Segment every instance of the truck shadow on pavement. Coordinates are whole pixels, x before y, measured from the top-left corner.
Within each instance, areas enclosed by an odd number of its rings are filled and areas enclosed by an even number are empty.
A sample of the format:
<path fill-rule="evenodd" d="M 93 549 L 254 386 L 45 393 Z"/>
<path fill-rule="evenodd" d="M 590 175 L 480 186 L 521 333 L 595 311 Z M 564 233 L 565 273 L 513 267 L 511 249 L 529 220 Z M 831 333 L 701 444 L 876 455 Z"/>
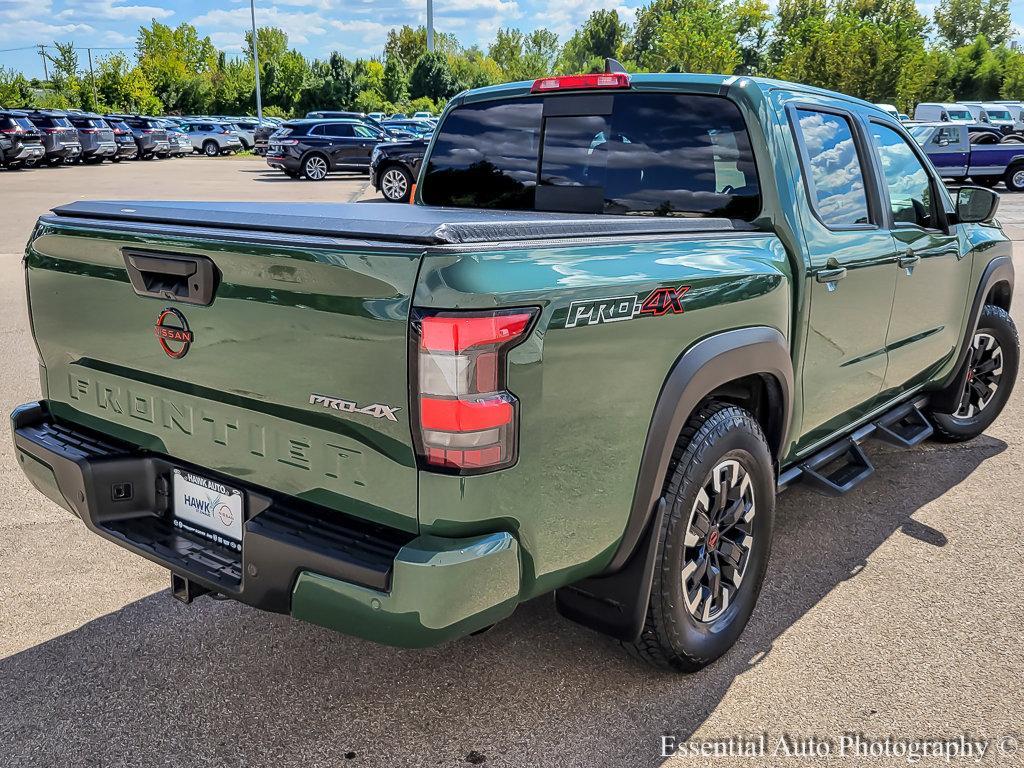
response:
<path fill-rule="evenodd" d="M 680 676 L 651 671 L 601 637 L 558 618 L 548 597 L 530 602 L 489 633 L 421 652 L 378 646 L 232 603 L 204 599 L 183 607 L 162 591 L 0 662 L 0 766 L 96 766 L 358 766 L 465 765 L 486 758 L 485 766 L 657 765 L 661 734 L 690 735 L 711 715 L 736 678 L 770 656 L 776 639 L 839 585 L 869 567 L 869 556 L 892 535 L 908 535 L 936 548 L 946 546 L 945 534 L 911 518 L 920 508 L 949 491 L 1007 446 L 986 436 L 963 446 L 872 452 L 880 472 L 852 495 L 835 501 L 797 487 L 780 496 L 770 571 L 756 612 L 737 646 L 725 657 L 696 675 Z"/>

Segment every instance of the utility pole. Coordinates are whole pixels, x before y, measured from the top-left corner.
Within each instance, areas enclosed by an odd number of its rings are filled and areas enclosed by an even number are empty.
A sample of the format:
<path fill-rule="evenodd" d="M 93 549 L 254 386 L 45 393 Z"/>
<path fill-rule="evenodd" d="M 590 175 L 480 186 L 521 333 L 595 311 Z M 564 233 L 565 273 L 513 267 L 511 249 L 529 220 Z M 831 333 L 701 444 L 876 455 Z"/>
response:
<path fill-rule="evenodd" d="M 434 48 L 433 9 L 433 0 L 427 0 L 426 34 L 426 43 L 428 52 L 432 52 Z"/>
<path fill-rule="evenodd" d="M 87 48 L 88 61 L 89 65 L 90 78 L 93 96 L 93 109 L 99 109 L 99 106 L 96 88 L 96 81 L 93 66 L 91 48 Z"/>
<path fill-rule="evenodd" d="M 44 69 L 44 81 L 48 81 L 49 79 L 48 73 L 47 58 L 45 51 L 45 45 L 39 44 L 38 46 Z"/>
<path fill-rule="evenodd" d="M 255 11 L 254 4 L 255 0 L 250 0 L 251 17 L 252 25 L 252 46 L 254 66 L 256 98 L 258 122 L 262 123 L 262 106 L 260 76 L 260 70 L 258 54 L 258 48 L 257 29 L 255 19 Z"/>

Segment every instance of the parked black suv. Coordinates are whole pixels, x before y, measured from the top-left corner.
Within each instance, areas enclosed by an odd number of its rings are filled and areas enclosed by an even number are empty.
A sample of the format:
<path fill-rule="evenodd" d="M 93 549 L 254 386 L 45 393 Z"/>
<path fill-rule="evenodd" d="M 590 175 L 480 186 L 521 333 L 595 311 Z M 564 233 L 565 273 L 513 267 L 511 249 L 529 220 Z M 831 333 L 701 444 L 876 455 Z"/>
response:
<path fill-rule="evenodd" d="M 117 147 L 117 153 L 111 158 L 114 163 L 119 162 L 124 159 L 133 159 L 137 157 L 138 149 L 132 130 L 124 121 L 118 118 L 110 117 L 105 119 L 113 131 L 115 143 Z"/>
<path fill-rule="evenodd" d="M 44 157 L 43 134 L 31 121 L 26 112 L 15 110 L 0 110 L 0 166 L 14 169 L 34 165 Z"/>
<path fill-rule="evenodd" d="M 137 158 L 149 160 L 159 155 L 166 155 L 171 151 L 167 132 L 157 118 L 138 115 L 112 114 L 105 117 L 123 120 L 132 132 L 138 148 Z"/>
<path fill-rule="evenodd" d="M 383 133 L 359 119 L 307 120 L 288 121 L 270 137 L 267 154 L 267 162 L 269 166 L 280 169 L 293 178 L 303 177 L 316 181 L 323 180 L 332 170 L 355 170 L 368 172 L 371 153 L 379 142 L 391 141 Z"/>
<path fill-rule="evenodd" d="M 380 144 L 372 151 L 370 169 L 373 186 L 390 202 L 408 202 L 415 181 L 417 177 L 430 139 L 425 138 L 408 141 Z"/>
<path fill-rule="evenodd" d="M 77 130 L 71 122 L 66 112 L 55 110 L 28 110 L 28 116 L 37 129 L 42 130 L 45 150 L 44 163 L 53 166 L 76 160 L 81 156 L 82 148 Z"/>
<path fill-rule="evenodd" d="M 89 113 L 69 113 L 68 118 L 77 131 L 82 150 L 81 155 L 82 161 L 90 163 L 101 163 L 106 159 L 112 159 L 117 153 L 117 146 L 112 128 L 101 115 Z"/>

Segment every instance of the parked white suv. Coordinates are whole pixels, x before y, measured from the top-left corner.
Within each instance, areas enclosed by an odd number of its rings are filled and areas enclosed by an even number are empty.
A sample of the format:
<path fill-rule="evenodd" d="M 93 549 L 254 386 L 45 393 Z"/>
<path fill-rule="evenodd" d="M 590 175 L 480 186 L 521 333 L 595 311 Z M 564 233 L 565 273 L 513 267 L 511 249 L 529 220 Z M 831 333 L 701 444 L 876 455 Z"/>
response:
<path fill-rule="evenodd" d="M 182 122 L 182 128 L 188 135 L 192 143 L 193 150 L 211 157 L 226 153 L 240 151 L 243 147 L 239 137 L 230 124 L 212 120 L 190 120 Z"/>

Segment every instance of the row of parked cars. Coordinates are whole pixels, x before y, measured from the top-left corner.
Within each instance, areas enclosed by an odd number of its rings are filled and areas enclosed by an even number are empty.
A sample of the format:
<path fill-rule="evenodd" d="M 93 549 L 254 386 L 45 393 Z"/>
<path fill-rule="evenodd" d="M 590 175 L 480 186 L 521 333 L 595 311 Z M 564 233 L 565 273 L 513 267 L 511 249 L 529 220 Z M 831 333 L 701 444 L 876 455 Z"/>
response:
<path fill-rule="evenodd" d="M 353 171 L 370 173 L 374 185 L 386 199 L 396 202 L 408 201 L 426 147 L 437 125 L 437 119 L 427 113 L 416 113 L 411 117 L 401 114 L 378 120 L 382 114 L 335 111 L 313 111 L 303 119 L 289 121 L 264 135 L 257 131 L 255 151 L 266 155 L 267 164 L 293 178 L 319 182 L 335 171 Z"/>
<path fill-rule="evenodd" d="M 160 157 L 179 157 L 197 152 L 212 156 L 253 148 L 259 121 L 206 116 L 160 117 L 132 114 L 96 114 L 77 110 L 9 109 L 0 108 L 0 166 L 14 169 L 45 165 L 54 166 L 70 162 L 101 163 L 105 160 L 116 162 L 127 159 L 149 160 Z M 276 127 L 280 122 L 267 123 Z"/>

